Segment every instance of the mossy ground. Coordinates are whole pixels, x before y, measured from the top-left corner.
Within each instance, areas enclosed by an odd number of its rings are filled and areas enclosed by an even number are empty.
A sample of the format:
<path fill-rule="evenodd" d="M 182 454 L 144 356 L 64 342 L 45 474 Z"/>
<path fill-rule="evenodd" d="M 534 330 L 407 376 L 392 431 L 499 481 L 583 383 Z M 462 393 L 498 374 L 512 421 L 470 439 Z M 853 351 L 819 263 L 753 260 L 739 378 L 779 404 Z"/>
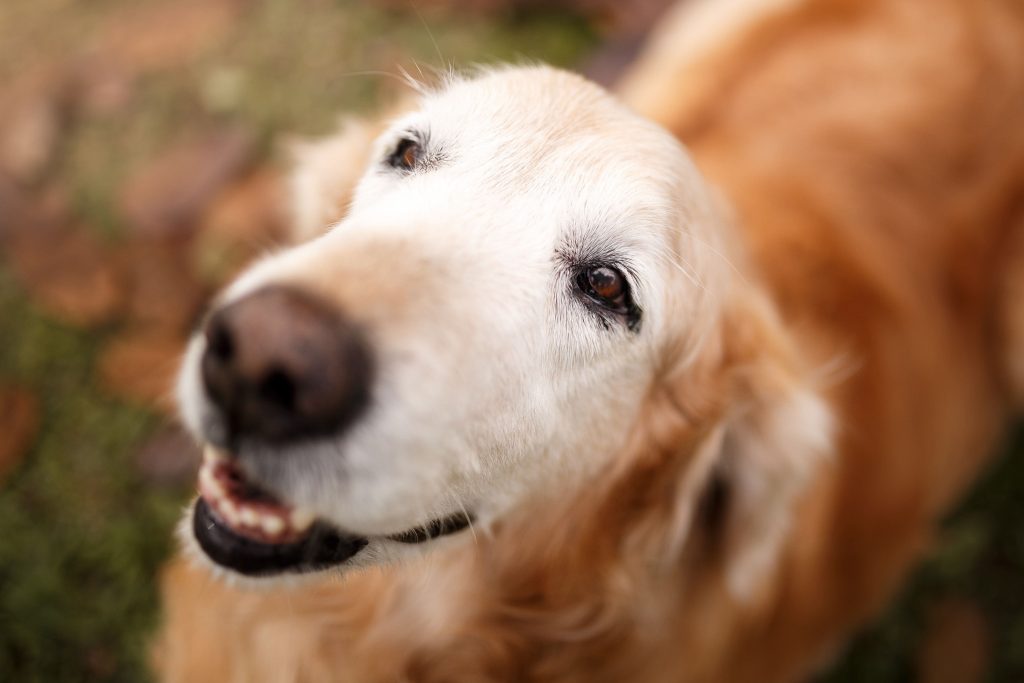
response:
<path fill-rule="evenodd" d="M 0 380 L 25 385 L 40 398 L 42 418 L 38 436 L 13 473 L 0 484 L 0 681 L 138 681 L 147 679 L 146 645 L 157 620 L 155 577 L 172 548 L 171 530 L 188 495 L 187 487 L 155 486 L 137 471 L 136 452 L 164 419 L 147 407 L 114 397 L 97 380 L 96 359 L 101 345 L 117 332 L 117 323 L 83 330 L 61 324 L 33 306 L 8 267 L 0 265 Z M 399 63 L 415 73 L 416 66 L 528 59 L 572 66 L 596 40 L 592 31 L 577 18 L 548 14 L 490 20 L 376 10 L 355 2 L 319 0 L 301 4 L 270 0 L 252 4 L 219 39 L 187 60 L 156 69 L 133 80 L 131 102 L 113 115 L 81 118 L 63 144 L 54 175 L 80 221 L 112 247 L 124 239 L 125 228 L 117 208 L 118 189 L 135 170 L 196 121 L 229 121 L 254 133 L 267 156 L 281 133 L 319 134 L 328 131 L 341 111 L 365 111 L 399 87 L 389 75 Z M 995 638 L 991 680 L 1024 680 L 1024 537 L 1020 532 L 1024 511 L 1024 461 L 1006 456 L 949 523 L 934 554 L 888 617 L 858 641 L 827 681 L 910 681 L 926 608 L 936 596 L 962 595 L 982 607 Z M 78 59 L 78 51 L 129 7 L 159 2 L 39 0 L 7 0 L 0 9 L 0 78 L 7 81 L 42 63 Z M 1022 449 L 1020 437 L 1007 449 L 1012 454 Z"/>
<path fill-rule="evenodd" d="M 984 658 L 988 661 L 986 681 L 1001 682 L 1024 681 L 1024 495 L 1024 426 L 1019 426 L 1008 438 L 1001 454 L 974 489 L 944 523 L 931 552 L 884 617 L 855 639 L 843 658 L 828 675 L 821 678 L 824 683 L 896 682 L 916 680 L 919 653 L 931 625 L 927 617 L 936 603 L 953 600 L 977 610 L 983 626 Z M 973 637 L 970 642 L 951 642 L 947 653 L 950 663 L 967 654 L 957 648 L 976 648 Z"/>

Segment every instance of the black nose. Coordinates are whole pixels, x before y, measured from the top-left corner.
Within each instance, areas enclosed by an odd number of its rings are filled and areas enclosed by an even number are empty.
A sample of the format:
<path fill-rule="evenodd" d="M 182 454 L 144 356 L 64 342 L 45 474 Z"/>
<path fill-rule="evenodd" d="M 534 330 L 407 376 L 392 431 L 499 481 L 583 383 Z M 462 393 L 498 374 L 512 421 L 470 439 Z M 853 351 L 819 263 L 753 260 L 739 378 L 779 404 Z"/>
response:
<path fill-rule="evenodd" d="M 275 444 L 337 432 L 347 426 L 367 403 L 371 377 L 371 355 L 359 332 L 331 305 L 309 293 L 289 287 L 276 286 L 260 289 L 226 306 L 212 315 L 205 329 L 207 346 L 200 366 L 208 395 L 222 413 L 228 446 L 240 439 L 254 439 Z"/>

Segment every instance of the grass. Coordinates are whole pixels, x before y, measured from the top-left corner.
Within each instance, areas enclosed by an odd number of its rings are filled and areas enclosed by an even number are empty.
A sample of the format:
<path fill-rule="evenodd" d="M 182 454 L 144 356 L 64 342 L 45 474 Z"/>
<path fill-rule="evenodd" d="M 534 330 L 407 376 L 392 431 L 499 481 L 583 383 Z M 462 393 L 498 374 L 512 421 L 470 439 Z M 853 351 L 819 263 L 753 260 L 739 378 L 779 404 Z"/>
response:
<path fill-rule="evenodd" d="M 98 389 L 90 374 L 98 340 L 92 335 L 55 324 L 30 308 L 5 272 L 0 274 L 0 377 L 16 380 L 34 390 L 41 400 L 43 416 L 39 438 L 0 494 L 0 679 L 14 681 L 144 680 L 144 642 L 154 623 L 155 587 L 152 579 L 170 549 L 169 529 L 180 511 L 182 493 L 148 489 L 138 475 L 131 457 L 156 420 L 138 408 L 115 401 Z"/>
<path fill-rule="evenodd" d="M 885 615 L 856 639 L 840 662 L 821 680 L 826 683 L 896 683 L 914 680 L 917 649 L 926 632 L 926 616 L 930 605 L 941 599 L 956 598 L 977 606 L 984 617 L 990 640 L 990 662 L 986 680 L 995 682 L 1024 681 L 1024 525 L 1024 457 L 1024 425 L 1019 425 L 1007 439 L 1002 453 L 976 487 L 946 521 L 932 552 Z"/>

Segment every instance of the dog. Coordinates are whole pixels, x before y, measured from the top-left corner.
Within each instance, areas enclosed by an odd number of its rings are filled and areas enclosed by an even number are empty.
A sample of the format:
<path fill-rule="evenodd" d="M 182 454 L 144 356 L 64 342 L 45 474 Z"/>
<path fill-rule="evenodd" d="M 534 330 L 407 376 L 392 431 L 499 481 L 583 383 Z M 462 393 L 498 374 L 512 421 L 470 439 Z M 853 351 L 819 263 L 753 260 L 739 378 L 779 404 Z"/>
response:
<path fill-rule="evenodd" d="M 181 527 L 186 551 L 163 576 L 164 620 L 154 659 L 164 681 L 793 681 L 811 676 L 834 657 L 851 631 L 880 609 L 926 547 L 936 520 L 970 484 L 1024 398 L 1024 211 L 1024 16 L 1015 0 L 704 0 L 674 8 L 613 95 L 580 77 L 542 66 L 490 68 L 443 79 L 390 123 L 359 122 L 301 151 L 295 179 L 296 231 L 308 240 L 257 262 L 221 295 L 185 355 L 178 387 L 184 422 L 206 446 L 199 497 Z"/>

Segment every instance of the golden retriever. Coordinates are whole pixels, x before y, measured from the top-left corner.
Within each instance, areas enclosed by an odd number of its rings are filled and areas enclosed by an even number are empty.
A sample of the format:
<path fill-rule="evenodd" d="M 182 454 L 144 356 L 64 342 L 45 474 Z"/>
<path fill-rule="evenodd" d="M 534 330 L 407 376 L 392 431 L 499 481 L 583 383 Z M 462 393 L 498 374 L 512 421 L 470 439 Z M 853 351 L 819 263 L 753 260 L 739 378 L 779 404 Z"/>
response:
<path fill-rule="evenodd" d="M 790 681 L 808 677 L 829 660 L 851 630 L 879 609 L 925 547 L 935 520 L 970 483 L 1024 394 L 1024 216 L 1024 12 L 1016 0 L 703 0 L 676 8 L 613 97 L 578 76 L 542 67 L 484 69 L 424 91 L 413 107 L 389 124 L 352 123 L 339 136 L 302 150 L 295 180 L 297 230 L 311 239 L 255 264 L 224 293 L 186 355 L 178 391 L 186 424 L 208 445 L 197 504 L 182 528 L 187 553 L 164 576 L 165 622 L 155 659 L 164 681 Z"/>

